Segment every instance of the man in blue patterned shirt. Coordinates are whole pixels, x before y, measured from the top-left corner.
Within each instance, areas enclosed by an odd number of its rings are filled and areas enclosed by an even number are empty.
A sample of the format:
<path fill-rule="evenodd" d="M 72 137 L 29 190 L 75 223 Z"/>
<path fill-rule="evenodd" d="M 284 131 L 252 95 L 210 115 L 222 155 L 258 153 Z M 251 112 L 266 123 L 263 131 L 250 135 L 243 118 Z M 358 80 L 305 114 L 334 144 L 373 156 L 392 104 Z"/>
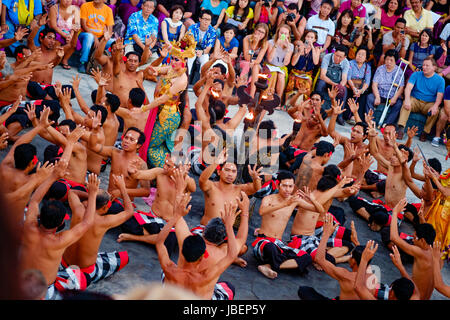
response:
<path fill-rule="evenodd" d="M 200 13 L 199 22 L 190 26 L 188 30 L 194 37 L 197 42 L 196 52 L 196 56 L 188 59 L 188 72 L 191 72 L 194 61 L 195 61 L 197 58 L 200 64 L 200 69 L 209 59 L 209 54 L 212 48 L 214 47 L 216 38 L 216 31 L 211 25 L 212 14 L 210 10 L 204 10 Z"/>
<path fill-rule="evenodd" d="M 150 51 L 156 43 L 156 40 L 158 32 L 158 19 L 152 14 L 156 6 L 156 0 L 144 0 L 140 11 L 133 13 L 129 18 L 127 28 L 127 32 L 124 39 L 125 49 L 125 54 L 131 51 L 134 51 L 142 54 L 145 49 L 146 37 L 155 37 L 155 41 L 151 41 Z M 159 57 L 155 51 L 147 62 L 150 63 Z"/>

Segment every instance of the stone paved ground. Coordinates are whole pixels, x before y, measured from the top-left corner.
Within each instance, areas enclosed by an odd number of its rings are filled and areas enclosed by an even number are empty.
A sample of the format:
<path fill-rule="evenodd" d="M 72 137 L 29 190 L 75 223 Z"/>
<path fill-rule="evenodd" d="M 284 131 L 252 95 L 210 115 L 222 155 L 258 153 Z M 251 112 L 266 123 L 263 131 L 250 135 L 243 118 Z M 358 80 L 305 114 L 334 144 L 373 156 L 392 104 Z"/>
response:
<path fill-rule="evenodd" d="M 336 281 L 323 272 L 319 272 L 310 266 L 306 275 L 300 276 L 291 272 L 281 272 L 276 280 L 271 280 L 265 277 L 257 271 L 257 264 L 251 249 L 243 257 L 248 263 L 247 267 L 243 268 L 233 265 L 225 271 L 221 278 L 230 282 L 236 287 L 236 300 L 298 300 L 297 290 L 300 285 L 313 286 L 321 293 L 329 297 L 334 297 L 339 294 L 339 285 Z M 120 230 L 114 229 L 107 233 L 101 245 L 101 251 L 127 250 L 130 258 L 129 264 L 122 270 L 107 279 L 91 286 L 89 290 L 110 294 L 122 294 L 134 286 L 147 282 L 160 280 L 161 270 L 156 252 L 153 246 L 140 243 L 132 242 L 117 243 L 116 240 Z M 335 200 L 333 204 L 342 207 L 345 211 L 347 220 L 345 226 L 350 227 L 350 221 L 354 220 L 360 241 L 363 245 L 368 240 L 372 239 L 381 244 L 380 234 L 369 230 L 366 223 L 354 214 L 347 203 L 341 203 Z M 381 269 L 381 282 L 389 284 L 394 280 L 399 277 L 399 273 L 390 261 L 387 249 L 381 245 L 373 260 L 373 264 Z M 197 191 L 193 194 L 191 211 L 186 218 L 190 227 L 197 225 L 200 220 L 203 207 L 203 195 L 197 184 Z M 275 122 L 279 136 L 291 130 L 292 126 L 292 120 L 284 111 L 276 111 L 269 118 Z M 419 144 L 427 157 L 437 157 L 442 163 L 444 169 L 449 166 L 445 162 L 445 147 L 433 148 L 429 142 L 422 143 L 415 138 L 412 146 Z M 60 81 L 64 84 L 69 84 L 76 73 L 75 67 L 71 71 L 64 70 L 59 66 L 55 68 L 54 81 Z M 84 96 L 89 103 L 90 91 L 96 88 L 94 80 L 83 74 L 80 86 Z M 250 248 L 254 239 L 253 230 L 260 225 L 260 217 L 256 209 L 250 221 L 247 244 Z M 48 143 L 37 136 L 33 142 L 38 148 L 38 158 L 43 160 L 43 150 Z M 330 162 L 336 164 L 342 159 L 343 149 L 339 145 Z M 336 125 L 337 131 L 349 137 L 351 127 L 347 124 L 343 126 Z M 446 263 L 442 271 L 445 281 L 450 284 L 450 269 Z M 146 81 L 144 85 L 148 96 L 153 96 L 154 84 Z M 141 199 L 137 199 L 136 203 L 139 209 L 148 212 L 149 208 Z M 109 168 L 101 174 L 102 186 L 106 187 L 109 172 Z M 399 229 L 404 232 L 412 232 L 412 226 L 404 222 Z M 435 300 L 445 299 L 442 295 L 435 291 L 431 297 Z M 291 219 L 284 235 L 283 239 L 288 240 L 290 227 L 292 223 Z M 407 197 L 409 201 L 417 202 L 413 194 L 408 190 Z M 231 106 L 229 115 L 233 115 L 238 108 Z M 194 95 L 190 91 L 191 107 L 195 101 Z M 3 149 L 0 153 L 0 160 L 8 152 Z M 72 102 L 75 108 L 80 111 L 75 98 Z M 235 134 L 242 133 L 242 124 Z M 412 265 L 406 265 L 407 270 L 411 272 Z M 339 265 L 348 268 L 348 264 Z M 422 170 L 420 163 L 417 170 Z M 331 141 L 330 136 L 325 139 Z"/>

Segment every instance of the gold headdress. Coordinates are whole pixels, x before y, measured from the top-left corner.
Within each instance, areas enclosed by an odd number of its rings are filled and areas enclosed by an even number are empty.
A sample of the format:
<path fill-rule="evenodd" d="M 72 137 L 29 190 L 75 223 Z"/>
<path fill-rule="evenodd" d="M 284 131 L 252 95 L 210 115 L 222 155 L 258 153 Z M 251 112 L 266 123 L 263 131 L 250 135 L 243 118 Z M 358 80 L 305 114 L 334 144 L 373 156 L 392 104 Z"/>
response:
<path fill-rule="evenodd" d="M 195 40 L 194 36 L 189 32 L 184 35 L 184 37 L 179 41 L 172 41 L 172 47 L 170 51 L 170 56 L 174 56 L 181 59 L 192 58 L 195 56 L 195 51 L 197 42 Z"/>

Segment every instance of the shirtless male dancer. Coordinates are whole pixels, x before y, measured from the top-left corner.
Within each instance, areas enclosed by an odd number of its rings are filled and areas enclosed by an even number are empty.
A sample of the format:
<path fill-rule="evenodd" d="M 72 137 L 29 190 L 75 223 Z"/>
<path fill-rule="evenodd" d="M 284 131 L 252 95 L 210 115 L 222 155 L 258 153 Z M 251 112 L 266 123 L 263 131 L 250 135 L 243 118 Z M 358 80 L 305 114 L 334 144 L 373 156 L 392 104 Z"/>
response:
<path fill-rule="evenodd" d="M 220 215 L 225 223 L 228 244 L 227 249 L 227 255 L 214 264 L 204 263 L 206 256 L 206 246 L 205 241 L 202 236 L 196 234 L 187 236 L 180 247 L 180 251 L 178 265 L 170 259 L 164 242 L 170 231 L 176 224 L 181 217 L 186 215 L 190 210 L 191 206 L 186 207 L 191 197 L 187 194 L 181 194 L 177 196 L 175 203 L 173 216 L 164 227 L 158 235 L 156 242 L 156 247 L 161 267 L 164 273 L 164 282 L 178 285 L 193 292 L 197 295 L 204 299 L 230 299 L 235 295 L 214 295 L 215 286 L 218 278 L 232 263 L 237 258 L 239 250 L 234 233 L 233 226 L 235 219 L 237 206 L 229 203 L 225 203 Z"/>
<path fill-rule="evenodd" d="M 412 279 L 419 291 L 420 295 L 420 300 L 429 300 L 434 290 L 434 286 L 433 269 L 432 246 L 436 236 L 436 232 L 432 225 L 427 223 L 422 223 L 415 226 L 414 238 L 412 245 L 400 238 L 398 231 L 397 221 L 399 213 L 403 212 L 407 203 L 406 198 L 402 198 L 397 204 L 392 211 L 392 220 L 390 228 L 390 240 L 401 250 L 414 257 L 414 262 L 412 272 Z"/>
<path fill-rule="evenodd" d="M 286 269 L 298 269 L 301 275 L 305 272 L 306 268 L 312 261 L 311 257 L 306 251 L 287 246 L 282 240 L 283 234 L 294 209 L 298 208 L 302 208 L 306 210 L 324 213 L 323 208 L 316 200 L 312 194 L 305 194 L 300 191 L 295 192 L 294 175 L 289 172 L 283 171 L 278 174 L 277 178 L 279 182 L 278 187 L 278 193 L 269 195 L 263 198 L 259 212 L 262 218 L 260 227 L 257 231 L 257 238 L 252 244 L 253 248 L 253 252 L 258 261 L 263 263 L 258 266 L 258 270 L 265 276 L 271 279 L 277 278 L 279 270 Z"/>
<path fill-rule="evenodd" d="M 328 239 L 335 231 L 336 226 L 333 221 L 333 217 L 329 214 L 326 214 L 324 228 L 322 238 L 318 247 L 315 260 L 327 274 L 339 282 L 340 289 L 340 293 L 336 300 L 358 300 L 360 299 L 354 288 L 354 285 L 362 253 L 364 249 L 364 246 L 358 246 L 352 250 L 351 257 L 348 262 L 351 268 L 351 271 L 345 268 L 336 266 L 325 258 L 326 250 Z M 324 296 L 317 292 L 314 288 L 306 286 L 300 286 L 298 290 L 298 294 L 301 300 L 330 300 L 330 298 Z M 366 274 L 367 279 L 373 274 Z M 375 289 L 373 289 L 373 294 L 375 294 Z"/>
<path fill-rule="evenodd" d="M 323 172 L 324 166 L 327 164 L 335 150 L 334 146 L 330 142 L 324 141 L 320 141 L 317 145 L 315 150 L 309 151 L 304 157 L 297 174 L 295 183 L 297 188 L 300 189 L 307 187 L 312 190 L 315 190 L 318 181 L 321 177 Z"/>
<path fill-rule="evenodd" d="M 137 154 L 139 149 L 145 141 L 145 136 L 143 132 L 136 128 L 130 127 L 124 134 L 121 145 L 122 149 L 119 149 L 112 146 L 106 146 L 99 142 L 96 129 L 95 127 L 89 139 L 88 148 L 102 156 L 111 158 L 111 163 L 110 178 L 108 188 L 108 192 L 115 197 L 120 197 L 120 192 L 115 186 L 111 178 L 113 174 L 116 175 L 122 175 L 124 178 L 128 194 L 132 200 L 136 197 L 141 197 L 148 196 L 150 191 L 150 186 L 148 181 L 135 179 L 128 173 L 128 169 L 132 163 L 138 162 L 137 167 L 141 170 L 147 169 L 147 164 Z M 141 188 L 137 188 L 139 184 Z"/>
<path fill-rule="evenodd" d="M 41 115 L 41 119 L 33 129 L 22 135 L 18 139 L 0 163 L 0 177 L 3 182 L 3 189 L 7 198 L 15 203 L 16 208 L 20 215 L 14 218 L 18 225 L 23 219 L 23 212 L 32 193 L 43 181 L 47 176 L 49 171 L 53 166 L 46 163 L 42 166 L 38 163 L 37 152 L 36 147 L 30 143 L 36 135 L 41 131 L 46 129 L 51 124 L 48 120 L 49 109 L 44 109 Z M 31 172 L 36 169 L 35 173 Z"/>
<path fill-rule="evenodd" d="M 407 300 L 419 300 L 420 296 L 417 288 L 409 275 L 406 271 L 401 261 L 400 254 L 397 248 L 394 245 L 394 253 L 390 255 L 392 261 L 400 272 L 402 277 L 392 282 L 387 293 L 386 293 L 381 297 L 375 297 L 367 287 L 367 279 L 366 277 L 368 266 L 374 255 L 377 250 L 378 246 L 373 240 L 369 240 L 362 254 L 361 260 L 358 269 L 357 275 L 354 286 L 356 292 L 361 299 L 362 300 Z"/>
<path fill-rule="evenodd" d="M 111 197 L 106 191 L 102 190 L 97 194 L 94 221 L 92 225 L 80 239 L 65 250 L 63 256 L 63 266 L 74 265 L 79 266 L 82 272 L 88 273 L 92 283 L 96 282 L 107 277 L 123 268 L 128 262 L 128 255 L 126 251 L 116 252 L 99 252 L 100 245 L 106 232 L 110 229 L 119 226 L 133 215 L 134 209 L 130 199 L 127 193 L 123 176 L 112 175 L 113 182 L 120 191 L 124 206 L 124 211 L 114 215 L 107 215 L 111 201 Z M 78 197 L 73 197 L 73 191 L 69 191 L 69 203 L 74 213 L 71 219 L 71 229 L 83 220 L 83 216 L 78 215 L 86 209 L 85 204 L 80 201 Z"/>
<path fill-rule="evenodd" d="M 21 255 L 21 263 L 23 270 L 32 269 L 40 270 L 46 279 L 49 288 L 47 292 L 46 299 L 54 299 L 58 297 L 58 292 L 74 285 L 82 290 L 87 285 L 89 280 L 83 272 L 76 272 L 70 267 L 63 271 L 58 271 L 65 249 L 80 239 L 91 226 L 94 220 L 95 210 L 95 201 L 98 190 L 99 181 L 96 175 L 92 174 L 89 177 L 88 190 L 89 188 L 88 204 L 86 208 L 81 222 L 71 229 L 56 233 L 57 228 L 63 224 L 67 209 L 60 201 L 51 201 L 45 202 L 39 210 L 39 206 L 44 196 L 53 182 L 64 176 L 65 170 L 67 163 L 63 160 L 57 164 L 53 173 L 36 191 L 31 198 L 29 204 L 24 226 Z"/>
<path fill-rule="evenodd" d="M 62 47 L 56 39 L 56 30 L 46 27 L 41 31 L 39 33 L 39 41 L 41 54 L 37 56 L 36 61 L 48 66 L 50 64 L 54 67 L 41 71 L 35 71 L 27 87 L 29 96 L 33 99 L 37 99 L 56 100 L 57 98 L 54 87 L 52 86 L 53 82 L 53 68 L 59 65 L 66 53 L 74 47 L 69 43 Z M 27 45 L 33 53 L 37 48 L 34 42 L 34 38 L 40 27 L 34 19 L 31 26 L 31 31 L 28 37 Z M 69 84 L 63 87 L 71 87 Z M 71 98 L 75 98 L 73 94 Z"/>
<path fill-rule="evenodd" d="M 210 268 L 216 264 L 227 255 L 228 247 L 230 244 L 227 240 L 226 227 L 222 218 L 215 218 L 210 220 L 206 226 L 202 236 L 205 242 L 207 255 L 202 261 L 200 268 Z M 245 193 L 241 192 L 242 199 L 236 199 L 240 213 L 240 224 L 236 234 L 236 249 L 239 251 L 246 242 L 248 233 L 249 207 L 249 199 Z M 218 278 L 210 282 L 211 287 L 215 282 L 214 291 L 214 297 L 219 300 L 223 299 L 232 300 L 235 293 L 233 285 L 226 281 L 217 282 Z M 184 218 L 182 216 L 175 225 L 175 232 L 179 248 L 182 248 L 183 242 L 186 238 L 192 234 Z M 177 178 L 175 178 L 178 191 L 182 189 L 185 182 L 182 174 L 176 174 Z M 245 260 L 237 258 L 234 262 L 244 268 L 247 264 Z M 183 259 L 183 255 L 179 255 L 179 261 Z"/>
<path fill-rule="evenodd" d="M 176 162 L 177 159 L 171 154 L 167 154 L 163 168 L 158 167 L 147 170 L 139 170 L 132 165 L 128 169 L 130 176 L 139 180 L 156 180 L 156 188 L 157 192 L 149 213 L 139 212 L 122 226 L 122 232 L 118 237 L 117 242 L 128 241 L 140 241 L 155 245 L 156 241 L 157 235 L 168 221 L 172 218 L 173 208 L 176 195 L 180 193 L 191 193 L 196 191 L 196 181 L 187 175 L 188 169 Z M 166 245 L 171 253 L 172 245 L 175 244 L 174 237 L 176 236 L 171 233 L 166 241 Z M 178 188 L 175 180 L 181 175 L 185 185 Z"/>
<path fill-rule="evenodd" d="M 144 71 L 137 71 L 137 69 L 141 60 L 141 55 L 133 51 L 129 52 L 123 57 L 122 49 L 124 48 L 123 39 L 118 39 L 116 42 L 116 49 L 113 54 L 113 68 L 112 72 L 113 80 L 113 89 L 112 93 L 116 94 L 119 98 L 121 102 L 121 106 L 123 107 L 127 106 L 128 97 L 131 89 L 137 87 L 139 83 L 142 84 L 144 79 Z M 125 68 L 122 67 L 123 64 Z"/>
<path fill-rule="evenodd" d="M 391 132 L 389 139 L 391 146 L 393 146 L 395 153 L 390 159 L 386 159 L 383 155 L 378 152 L 373 153 L 374 158 L 388 168 L 386 181 L 385 206 L 383 204 L 371 203 L 364 199 L 353 196 L 349 198 L 349 203 L 352 208 L 352 210 L 369 222 L 369 228 L 374 231 L 379 231 L 384 226 L 391 225 L 391 210 L 397 205 L 399 201 L 405 197 L 407 185 L 403 173 L 403 166 L 412 159 L 412 153 L 406 146 L 400 146 L 401 152 L 395 141 L 395 132 Z M 377 134 L 373 120 L 370 124 L 369 135 L 369 140 L 372 148 L 376 151 L 375 146 Z M 403 219 L 403 213 L 400 218 Z"/>

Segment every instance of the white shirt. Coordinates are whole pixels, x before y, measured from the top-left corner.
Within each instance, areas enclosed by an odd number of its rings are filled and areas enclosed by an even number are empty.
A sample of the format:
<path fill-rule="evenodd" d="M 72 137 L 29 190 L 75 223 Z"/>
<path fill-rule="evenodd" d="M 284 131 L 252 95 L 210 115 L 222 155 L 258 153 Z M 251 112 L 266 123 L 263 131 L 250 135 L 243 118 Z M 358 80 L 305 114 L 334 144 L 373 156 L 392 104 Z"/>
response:
<path fill-rule="evenodd" d="M 331 19 L 323 20 L 319 18 L 319 14 L 312 16 L 308 19 L 306 26 L 306 29 L 309 30 L 311 29 L 316 31 L 318 35 L 317 45 L 318 44 L 322 46 L 325 44 L 328 35 L 332 37 L 333 37 L 335 33 L 335 25 Z"/>

